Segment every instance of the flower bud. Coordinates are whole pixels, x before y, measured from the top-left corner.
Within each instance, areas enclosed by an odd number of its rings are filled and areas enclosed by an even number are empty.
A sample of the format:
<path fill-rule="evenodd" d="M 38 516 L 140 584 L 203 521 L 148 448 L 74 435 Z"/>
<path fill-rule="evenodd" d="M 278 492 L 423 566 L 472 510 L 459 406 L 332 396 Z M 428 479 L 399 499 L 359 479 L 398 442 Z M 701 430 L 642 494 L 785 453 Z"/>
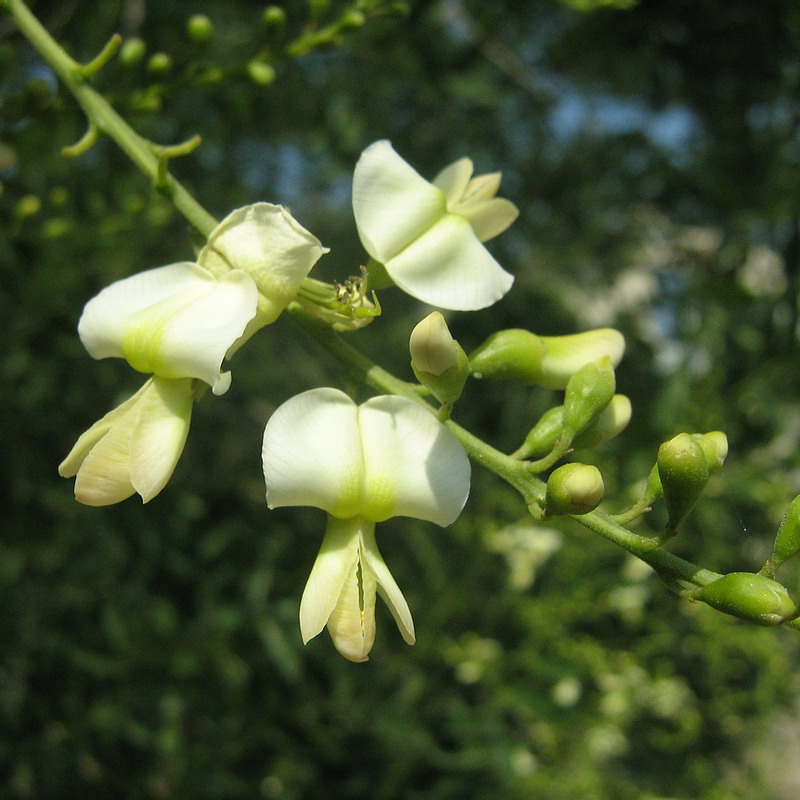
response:
<path fill-rule="evenodd" d="M 607 407 L 572 441 L 572 449 L 576 450 L 595 446 L 615 437 L 625 429 L 630 421 L 632 413 L 631 402 L 627 396 L 615 393 Z"/>
<path fill-rule="evenodd" d="M 214 27 L 212 22 L 209 17 L 203 14 L 195 14 L 187 21 L 187 33 L 192 41 L 198 43 L 204 43 L 210 40 L 214 32 Z"/>
<path fill-rule="evenodd" d="M 603 328 L 565 336 L 540 337 L 545 351 L 539 365 L 539 375 L 535 382 L 547 388 L 561 389 L 565 388 L 570 378 L 585 364 L 595 361 L 607 355 L 615 368 L 619 363 L 625 350 L 625 341 L 621 333 L 613 329 Z"/>
<path fill-rule="evenodd" d="M 525 384 L 536 384 L 540 371 L 540 365 L 544 351 L 542 339 L 529 331 L 521 329 L 509 329 L 500 331 L 492 335 L 472 353 L 469 360 L 471 371 L 478 377 L 512 380 Z"/>
<path fill-rule="evenodd" d="M 437 311 L 422 320 L 412 331 L 409 342 L 412 369 L 418 380 L 429 389 L 440 402 L 452 404 L 460 395 L 469 372 L 468 360 L 463 350 L 451 335 L 443 315 Z"/>
<path fill-rule="evenodd" d="M 140 62 L 146 53 L 146 44 L 141 38 L 135 37 L 127 39 L 123 43 L 119 52 L 119 59 L 125 66 L 131 66 Z"/>
<path fill-rule="evenodd" d="M 707 460 L 710 475 L 715 473 L 723 464 L 728 452 L 728 444 L 726 435 L 720 431 L 713 431 L 705 434 L 691 434 L 693 440 L 697 442 L 702 448 Z"/>
<path fill-rule="evenodd" d="M 157 52 L 152 55 L 148 61 L 147 66 L 147 70 L 154 75 L 163 75 L 170 71 L 172 67 L 172 60 L 170 56 L 163 52 Z"/>
<path fill-rule="evenodd" d="M 594 466 L 573 462 L 564 465 L 553 471 L 547 481 L 545 505 L 545 513 L 552 516 L 567 514 L 585 514 L 597 507 L 604 495 L 604 483 L 600 471 Z"/>
<path fill-rule="evenodd" d="M 702 446 L 689 433 L 681 433 L 661 445 L 658 452 L 657 461 L 658 472 L 668 513 L 667 529 L 674 531 L 682 520 L 692 509 L 706 485 L 710 472 L 708 459 Z"/>
<path fill-rule="evenodd" d="M 797 608 L 783 585 L 762 575 L 752 573 L 741 572 L 727 574 L 700 589 L 696 598 L 723 612 L 760 625 L 769 626 L 778 624 L 797 615 Z"/>
<path fill-rule="evenodd" d="M 564 407 L 560 405 L 546 411 L 528 434 L 518 454 L 522 458 L 541 458 L 552 451 L 562 431 Z"/>
<path fill-rule="evenodd" d="M 777 532 L 773 548 L 773 552 L 768 563 L 773 571 L 794 555 L 800 550 L 800 495 L 792 501 L 786 512 Z"/>
<path fill-rule="evenodd" d="M 283 29 L 286 22 L 286 12 L 281 6 L 273 5 L 269 5 L 264 10 L 262 14 L 262 22 L 265 28 L 271 32 L 277 32 Z"/>
<path fill-rule="evenodd" d="M 584 365 L 570 378 L 565 390 L 564 409 L 564 432 L 572 438 L 586 429 L 591 422 L 608 406 L 614 394 L 616 385 L 614 370 L 611 360 L 607 355 L 596 361 Z"/>
<path fill-rule="evenodd" d="M 266 86 L 270 84 L 275 80 L 276 74 L 274 68 L 269 64 L 263 61 L 253 59 L 248 63 L 246 68 L 248 76 L 254 84 L 261 86 Z"/>

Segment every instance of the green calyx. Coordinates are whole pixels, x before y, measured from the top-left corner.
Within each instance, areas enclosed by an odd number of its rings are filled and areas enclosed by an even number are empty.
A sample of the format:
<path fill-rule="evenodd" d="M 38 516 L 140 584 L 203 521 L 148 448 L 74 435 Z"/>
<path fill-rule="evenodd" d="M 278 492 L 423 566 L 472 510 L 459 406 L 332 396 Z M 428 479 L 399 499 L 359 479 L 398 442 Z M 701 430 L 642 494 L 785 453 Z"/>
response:
<path fill-rule="evenodd" d="M 658 452 L 657 468 L 668 513 L 667 530 L 674 532 L 679 524 L 691 511 L 706 485 L 710 474 L 709 460 L 703 447 L 689 433 L 681 433 L 661 445 Z"/>
<path fill-rule="evenodd" d="M 524 329 L 506 329 L 493 334 L 470 355 L 469 360 L 470 371 L 477 377 L 493 379 L 513 380 L 528 385 L 537 383 L 540 373 L 539 369 L 544 352 L 544 346 L 540 337 Z"/>

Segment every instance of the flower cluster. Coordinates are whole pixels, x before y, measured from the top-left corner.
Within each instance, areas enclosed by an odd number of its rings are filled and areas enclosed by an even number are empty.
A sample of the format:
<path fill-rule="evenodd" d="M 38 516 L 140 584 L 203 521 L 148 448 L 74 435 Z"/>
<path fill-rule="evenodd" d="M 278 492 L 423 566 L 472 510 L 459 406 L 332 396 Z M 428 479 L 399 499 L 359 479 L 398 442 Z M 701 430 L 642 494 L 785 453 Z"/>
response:
<path fill-rule="evenodd" d="M 514 281 L 482 244 L 506 229 L 519 214 L 512 203 L 499 197 L 500 173 L 473 177 L 473 162 L 460 158 L 428 182 L 383 140 L 366 148 L 355 168 L 352 206 L 358 233 L 370 259 L 361 277 L 330 286 L 307 276 L 326 249 L 281 206 L 260 202 L 234 211 L 212 230 L 196 259 L 147 270 L 110 285 L 87 304 L 78 325 L 81 340 L 93 358 L 118 357 L 149 377 L 140 390 L 84 432 L 58 470 L 65 477 L 75 476 L 76 499 L 90 505 L 114 504 L 136 493 L 147 503 L 165 487 L 183 450 L 195 402 L 210 388 L 214 396 L 226 393 L 232 377 L 222 366 L 259 329 L 273 322 L 294 301 L 334 329 L 362 327 L 380 313 L 380 305 L 366 296 L 369 287 L 392 283 L 421 301 L 442 309 L 477 310 L 502 299 Z M 266 424 L 262 452 L 268 507 L 314 506 L 327 512 L 327 529 L 300 603 L 300 629 L 305 643 L 327 627 L 337 651 L 352 661 L 366 661 L 375 637 L 375 605 L 378 594 L 388 606 L 406 643 L 416 640 L 411 612 L 374 539 L 376 524 L 394 516 L 414 517 L 446 527 L 457 518 L 469 494 L 470 468 L 465 450 L 445 423 L 470 374 L 520 379 L 563 388 L 594 359 L 618 360 L 623 348 L 617 332 L 595 332 L 579 337 L 537 337 L 526 332 L 506 332 L 479 348 L 470 360 L 450 334 L 443 316 L 436 311 L 416 327 L 410 339 L 411 365 L 417 379 L 441 405 L 438 411 L 418 397 L 378 396 L 358 405 L 340 390 L 320 387 L 293 397 L 277 409 Z M 564 425 L 575 415 L 568 403 L 563 415 Z"/>

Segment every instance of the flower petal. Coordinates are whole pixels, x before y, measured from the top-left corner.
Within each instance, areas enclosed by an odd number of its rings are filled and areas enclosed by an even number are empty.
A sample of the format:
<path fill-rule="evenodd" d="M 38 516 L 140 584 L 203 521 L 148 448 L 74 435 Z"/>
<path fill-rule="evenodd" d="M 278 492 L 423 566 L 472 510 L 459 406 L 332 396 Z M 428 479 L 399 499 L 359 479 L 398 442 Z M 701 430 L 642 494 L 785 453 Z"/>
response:
<path fill-rule="evenodd" d="M 169 380 L 155 377 L 150 389 L 143 397 L 137 409 L 137 421 L 134 429 L 130 455 L 130 478 L 132 485 L 146 503 L 158 494 L 165 486 L 172 474 L 183 450 L 190 426 L 193 402 L 191 379 Z"/>
<path fill-rule="evenodd" d="M 92 358 L 124 357 L 122 350 L 122 339 L 132 317 L 139 312 L 163 301 L 176 297 L 195 296 L 198 290 L 196 265 L 190 262 L 180 262 L 142 272 L 116 282 L 105 288 L 87 303 L 78 324 L 79 336 Z"/>
<path fill-rule="evenodd" d="M 415 644 L 415 633 L 413 619 L 407 603 L 386 564 L 377 546 L 375 538 L 374 527 L 363 529 L 363 555 L 366 566 L 376 576 L 378 592 L 389 608 L 405 642 L 409 644 Z"/>
<path fill-rule="evenodd" d="M 359 529 L 360 521 L 356 519 L 342 520 L 329 516 L 327 529 L 319 552 L 304 590 L 300 607 L 300 621 L 301 633 L 304 644 L 320 633 L 327 623 L 330 616 L 339 601 L 345 581 L 356 566 L 359 558 Z"/>
<path fill-rule="evenodd" d="M 500 266 L 480 242 L 466 219 L 458 214 L 447 214 L 395 257 L 384 263 L 387 271 L 396 284 L 409 294 L 431 305 L 451 310 L 475 310 L 487 307 L 503 297 L 511 287 L 514 278 Z"/>
<path fill-rule="evenodd" d="M 384 264 L 431 227 L 446 211 L 446 198 L 444 192 L 423 178 L 397 154 L 387 140 L 381 140 L 367 147 L 356 164 L 353 181 L 353 208 L 359 236 L 367 252 L 378 261 Z"/>
<path fill-rule="evenodd" d="M 230 214 L 213 230 L 198 257 L 198 263 L 220 277 L 230 270 L 242 270 L 252 277 L 259 291 L 259 310 L 263 325 L 273 322 L 294 298 L 301 284 L 321 255 L 327 252 L 317 238 L 300 225 L 284 207 L 267 203 L 256 203 L 236 210 Z"/>
<path fill-rule="evenodd" d="M 458 213 L 466 218 L 470 223 L 477 238 L 482 242 L 488 241 L 503 232 L 515 221 L 519 214 L 517 207 L 509 201 L 503 198 L 492 198 L 460 207 Z"/>
<path fill-rule="evenodd" d="M 615 368 L 619 363 L 625 351 L 625 339 L 619 331 L 609 328 L 602 328 L 569 335 L 539 337 L 545 346 L 539 367 L 540 376 L 535 382 L 547 388 L 564 389 L 570 377 L 582 367 L 605 356 L 609 356 Z"/>
<path fill-rule="evenodd" d="M 147 390 L 153 379 L 151 378 L 131 397 L 105 415 L 80 436 L 73 448 L 58 468 L 59 474 L 63 477 L 69 478 L 76 475 L 86 457 L 95 445 L 99 441 L 106 435 L 113 425 L 119 421 L 136 405 Z"/>
<path fill-rule="evenodd" d="M 503 173 L 499 172 L 482 174 L 477 176 L 470 181 L 463 194 L 462 201 L 465 203 L 477 203 L 495 197 L 500 186 Z"/>
<path fill-rule="evenodd" d="M 469 185 L 473 172 L 473 162 L 468 158 L 464 157 L 452 163 L 439 172 L 433 180 L 433 184 L 445 193 L 449 208 L 460 201 Z"/>
<path fill-rule="evenodd" d="M 364 463 L 364 493 L 359 512 L 368 519 L 379 522 L 393 516 L 407 516 L 431 521 L 442 526 L 452 523 L 465 504 L 469 492 L 470 474 L 469 461 L 460 443 L 430 412 L 408 399 L 394 396 L 379 396 L 371 399 L 359 407 L 358 422 L 361 433 Z"/>
<path fill-rule="evenodd" d="M 92 506 L 102 506 L 117 503 L 131 496 L 136 491 L 130 480 L 130 449 L 137 418 L 137 411 L 135 405 L 112 426 L 108 432 L 89 452 L 77 473 L 74 490 L 76 499 L 81 503 Z"/>
<path fill-rule="evenodd" d="M 320 388 L 301 393 L 281 405 L 271 417 L 265 429 L 262 453 L 267 490 L 267 501 L 270 508 L 299 505 L 319 507 L 338 517 L 352 517 L 359 513 L 363 475 L 363 462 L 356 404 L 341 391 L 329 388 Z"/>
<path fill-rule="evenodd" d="M 228 387 L 220 374 L 220 365 L 228 349 L 241 335 L 256 312 L 258 294 L 253 280 L 242 271 L 232 271 L 218 279 L 196 264 L 185 262 L 143 272 L 112 284 L 88 303 L 79 323 L 79 334 L 90 355 L 96 358 L 124 356 L 135 369 L 168 378 L 194 377 L 211 384 L 217 394 Z"/>

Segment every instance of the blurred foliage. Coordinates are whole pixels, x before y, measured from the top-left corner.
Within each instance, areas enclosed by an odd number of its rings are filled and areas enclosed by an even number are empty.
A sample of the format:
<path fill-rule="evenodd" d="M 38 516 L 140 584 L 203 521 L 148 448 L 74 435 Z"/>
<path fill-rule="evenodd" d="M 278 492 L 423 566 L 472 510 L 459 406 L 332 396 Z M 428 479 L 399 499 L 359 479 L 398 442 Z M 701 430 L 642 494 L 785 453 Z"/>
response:
<path fill-rule="evenodd" d="M 319 511 L 265 509 L 258 453 L 262 426 L 276 405 L 306 387 L 343 383 L 335 368 L 284 319 L 268 329 L 235 359 L 233 389 L 221 401 L 210 397 L 197 408 L 187 449 L 169 487 L 151 503 L 92 509 L 77 505 L 55 468 L 81 431 L 141 383 L 123 363 L 91 362 L 74 332 L 82 304 L 103 286 L 135 271 L 188 258 L 193 241 L 187 225 L 107 140 L 74 161 L 59 152 L 82 136 L 86 120 L 4 16 L 0 18 L 0 270 L 3 276 L 2 445 L 7 511 L 1 543 L 0 796 L 11 798 L 452 798 L 787 800 L 800 793 L 797 632 L 757 629 L 673 597 L 637 562 L 573 524 L 534 527 L 515 493 L 476 467 L 473 494 L 460 522 L 445 531 L 404 519 L 381 526 L 381 547 L 418 620 L 419 643 L 406 648 L 384 612 L 371 662 L 356 666 L 340 660 L 324 636 L 302 647 L 297 622 L 299 598 L 324 528 Z M 468 153 L 480 171 L 504 170 L 503 194 L 520 205 L 521 219 L 491 247 L 518 279 L 511 294 L 493 309 L 448 320 L 467 351 L 498 327 L 525 326 L 545 335 L 615 324 L 630 342 L 617 382 L 635 406 L 631 429 L 592 453 L 619 508 L 634 498 L 661 441 L 681 430 L 724 429 L 732 452 L 671 548 L 717 571 L 758 568 L 784 510 L 800 487 L 797 345 L 800 236 L 800 6 L 790 0 L 620 2 L 440 0 L 412 3 L 293 1 L 270 7 L 253 3 L 42 0 L 32 8 L 76 59 L 89 60 L 115 30 L 126 38 L 122 54 L 97 77 L 97 84 L 142 134 L 167 144 L 201 133 L 202 148 L 173 164 L 176 172 L 216 216 L 256 199 L 283 203 L 330 248 L 321 276 L 345 278 L 362 260 L 349 208 L 351 169 L 364 146 L 384 136 L 425 175 Z M 501 448 L 514 449 L 554 394 L 496 384 L 471 384 L 454 417 Z M 382 364 L 409 379 L 405 339 L 425 310 L 399 293 L 386 293 L 384 317 L 352 339 Z M 206 14 L 214 30 L 198 35 L 197 14 Z M 796 564 L 781 574 L 798 591 Z"/>

